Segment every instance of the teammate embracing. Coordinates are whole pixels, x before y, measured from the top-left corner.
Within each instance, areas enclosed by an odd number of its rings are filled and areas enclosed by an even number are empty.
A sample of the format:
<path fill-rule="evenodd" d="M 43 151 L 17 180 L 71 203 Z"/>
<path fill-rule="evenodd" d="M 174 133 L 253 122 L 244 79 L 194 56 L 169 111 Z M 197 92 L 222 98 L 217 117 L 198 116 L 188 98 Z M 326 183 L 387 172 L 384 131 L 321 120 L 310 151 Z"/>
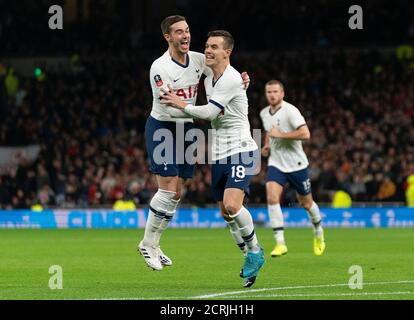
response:
<path fill-rule="evenodd" d="M 214 196 L 226 221 L 235 223 L 235 231 L 240 243 L 244 243 L 247 248 L 244 264 L 240 276 L 245 278 L 244 287 L 250 287 L 255 281 L 258 273 L 265 261 L 263 250 L 258 243 L 251 214 L 243 205 L 245 194 L 249 192 L 250 178 L 257 173 L 257 166 L 259 162 L 259 150 L 251 135 L 248 117 L 248 99 L 240 75 L 230 64 L 230 57 L 235 41 L 229 32 L 222 30 L 209 32 L 205 48 L 206 65 L 212 69 L 213 73 L 204 80 L 208 100 L 208 104 L 201 106 L 195 106 L 183 101 L 171 91 L 164 91 L 162 103 L 182 110 L 193 117 L 210 120 L 213 129 L 212 154 L 212 186 Z"/>
<path fill-rule="evenodd" d="M 284 237 L 284 227 L 283 216 L 280 204 L 280 198 L 287 181 L 296 190 L 298 202 L 306 210 L 314 228 L 314 254 L 318 256 L 323 255 L 325 248 L 324 234 L 321 222 L 321 217 L 318 205 L 312 200 L 311 185 L 308 172 L 308 159 L 302 148 L 302 140 L 310 140 L 310 133 L 304 118 L 296 107 L 284 100 L 284 86 L 279 80 L 270 80 L 265 87 L 266 97 L 269 105 L 261 111 L 260 116 L 267 134 L 262 152 L 262 156 L 269 156 L 268 160 L 267 181 L 266 185 L 268 209 L 271 226 L 274 232 L 276 246 L 271 253 L 271 257 L 280 257 L 288 252 Z"/>
<path fill-rule="evenodd" d="M 182 101 L 191 104 L 196 104 L 198 86 L 202 75 L 207 75 L 212 73 L 210 69 L 206 67 L 204 54 L 190 51 L 191 35 L 185 17 L 178 15 L 174 15 L 165 18 L 161 24 L 162 33 L 168 44 L 168 50 L 159 58 L 153 62 L 150 72 L 150 80 L 153 97 L 153 101 L 151 113 L 147 120 L 145 128 L 145 138 L 147 151 L 150 161 L 150 170 L 156 177 L 159 188 L 150 202 L 144 237 L 138 246 L 138 250 L 143 257 L 147 265 L 154 270 L 162 270 L 164 266 L 172 266 L 172 260 L 160 249 L 160 239 L 175 214 L 180 201 L 182 187 L 186 179 L 192 178 L 195 167 L 195 157 L 191 159 L 181 158 L 187 147 L 194 143 L 194 138 L 191 131 L 194 127 L 192 117 L 180 110 L 172 108 L 166 108 L 161 105 L 160 94 L 162 89 L 171 88 Z M 247 74 L 238 75 L 244 86 L 248 86 L 249 78 Z M 169 149 L 166 153 L 158 152 L 163 149 Z"/>

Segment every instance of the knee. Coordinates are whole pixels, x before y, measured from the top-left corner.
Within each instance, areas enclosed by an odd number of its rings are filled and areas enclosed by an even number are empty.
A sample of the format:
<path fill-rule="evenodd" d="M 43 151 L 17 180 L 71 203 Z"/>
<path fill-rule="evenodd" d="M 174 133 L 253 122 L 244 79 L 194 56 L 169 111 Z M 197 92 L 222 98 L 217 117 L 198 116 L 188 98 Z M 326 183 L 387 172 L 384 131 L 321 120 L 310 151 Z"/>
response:
<path fill-rule="evenodd" d="M 280 199 L 279 198 L 276 194 L 272 193 L 268 193 L 267 196 L 267 203 L 270 205 L 276 205 L 280 203 Z"/>
<path fill-rule="evenodd" d="M 181 189 L 177 189 L 173 198 L 173 200 L 177 200 L 176 201 L 180 200 L 182 194 L 181 193 Z"/>
<path fill-rule="evenodd" d="M 179 200 L 181 198 L 182 192 L 182 187 L 178 180 L 177 182 L 174 189 L 175 194 L 173 198 L 173 200 Z"/>
<path fill-rule="evenodd" d="M 305 200 L 299 200 L 300 206 L 307 210 L 310 210 L 313 204 L 313 201 L 311 200 L 305 199 L 307 200 L 303 199 Z"/>
<path fill-rule="evenodd" d="M 268 183 L 266 186 L 266 190 L 267 202 L 269 205 L 276 205 L 280 203 L 281 191 L 279 193 L 279 190 L 273 185 Z"/>
<path fill-rule="evenodd" d="M 173 192 L 177 193 L 177 191 L 180 191 L 181 187 L 180 189 L 179 181 L 178 177 L 159 177 L 158 180 L 158 187 L 159 189 L 171 192 Z"/>
<path fill-rule="evenodd" d="M 230 217 L 234 215 L 238 212 L 240 211 L 242 205 L 239 204 L 234 201 L 235 200 L 229 199 L 224 199 L 223 204 L 227 214 L 231 220 L 231 218 Z"/>
<path fill-rule="evenodd" d="M 221 214 L 225 221 L 231 221 L 233 220 L 227 212 L 228 211 L 222 210 L 221 209 Z"/>
<path fill-rule="evenodd" d="M 276 205 L 280 204 L 280 202 L 278 198 L 276 197 L 268 197 L 267 201 L 268 205 Z"/>

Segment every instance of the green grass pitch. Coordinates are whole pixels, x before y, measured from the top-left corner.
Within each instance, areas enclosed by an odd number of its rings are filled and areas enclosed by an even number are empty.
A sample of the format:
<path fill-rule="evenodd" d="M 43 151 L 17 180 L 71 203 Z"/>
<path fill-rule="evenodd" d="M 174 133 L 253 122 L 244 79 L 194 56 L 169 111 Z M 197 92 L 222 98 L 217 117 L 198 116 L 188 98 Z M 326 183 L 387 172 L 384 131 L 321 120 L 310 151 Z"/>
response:
<path fill-rule="evenodd" d="M 281 258 L 270 258 L 269 254 L 274 244 L 271 229 L 258 228 L 257 232 L 268 258 L 254 286 L 243 290 L 239 271 L 243 262 L 243 257 L 226 229 L 168 229 L 161 240 L 163 251 L 173 259 L 174 265 L 159 272 L 150 270 L 136 251 L 136 247 L 143 234 L 143 230 L 0 230 L 0 299 L 224 299 L 414 299 L 414 229 L 325 229 L 327 249 L 323 257 L 314 257 L 312 249 L 312 231 L 308 229 L 290 229 L 285 232 L 289 253 Z M 49 290 L 50 265 L 60 265 L 63 269 L 63 290 Z M 350 290 L 348 283 L 351 276 L 348 271 L 352 265 L 360 265 L 363 271 L 363 289 Z"/>

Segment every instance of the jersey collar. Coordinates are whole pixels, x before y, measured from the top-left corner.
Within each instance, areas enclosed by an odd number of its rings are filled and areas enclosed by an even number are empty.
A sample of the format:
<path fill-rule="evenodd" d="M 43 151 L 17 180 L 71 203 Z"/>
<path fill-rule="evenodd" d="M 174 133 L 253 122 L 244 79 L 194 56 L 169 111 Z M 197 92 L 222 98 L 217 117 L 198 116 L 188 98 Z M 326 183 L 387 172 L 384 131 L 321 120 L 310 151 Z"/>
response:
<path fill-rule="evenodd" d="M 219 77 L 215 82 L 214 79 L 214 75 L 212 78 L 212 87 L 214 87 L 223 75 L 224 73 L 219 76 Z"/>
<path fill-rule="evenodd" d="M 227 70 L 229 68 L 230 64 L 229 63 L 223 72 L 215 82 L 214 79 L 214 75 L 213 73 L 212 82 L 212 87 L 214 87 L 224 74 Z"/>
<path fill-rule="evenodd" d="M 186 57 L 186 64 L 182 64 L 176 60 L 171 56 L 170 56 L 172 61 L 178 65 L 183 68 L 187 68 L 188 67 L 190 62 L 190 58 L 187 52 Z"/>
<path fill-rule="evenodd" d="M 273 113 L 272 113 L 271 109 L 272 110 L 270 106 L 269 107 L 269 114 L 272 116 L 276 114 L 282 107 L 283 103 L 283 100 L 281 104 Z"/>

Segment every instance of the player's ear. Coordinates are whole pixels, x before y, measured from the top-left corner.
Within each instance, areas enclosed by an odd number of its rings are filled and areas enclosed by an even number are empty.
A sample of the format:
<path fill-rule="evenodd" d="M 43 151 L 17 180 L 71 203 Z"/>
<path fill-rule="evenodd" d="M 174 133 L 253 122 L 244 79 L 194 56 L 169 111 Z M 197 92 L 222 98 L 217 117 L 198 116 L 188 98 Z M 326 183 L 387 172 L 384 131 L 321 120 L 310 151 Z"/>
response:
<path fill-rule="evenodd" d="M 171 41 L 170 40 L 170 34 L 166 33 L 165 35 L 164 33 L 164 37 L 167 42 Z"/>

